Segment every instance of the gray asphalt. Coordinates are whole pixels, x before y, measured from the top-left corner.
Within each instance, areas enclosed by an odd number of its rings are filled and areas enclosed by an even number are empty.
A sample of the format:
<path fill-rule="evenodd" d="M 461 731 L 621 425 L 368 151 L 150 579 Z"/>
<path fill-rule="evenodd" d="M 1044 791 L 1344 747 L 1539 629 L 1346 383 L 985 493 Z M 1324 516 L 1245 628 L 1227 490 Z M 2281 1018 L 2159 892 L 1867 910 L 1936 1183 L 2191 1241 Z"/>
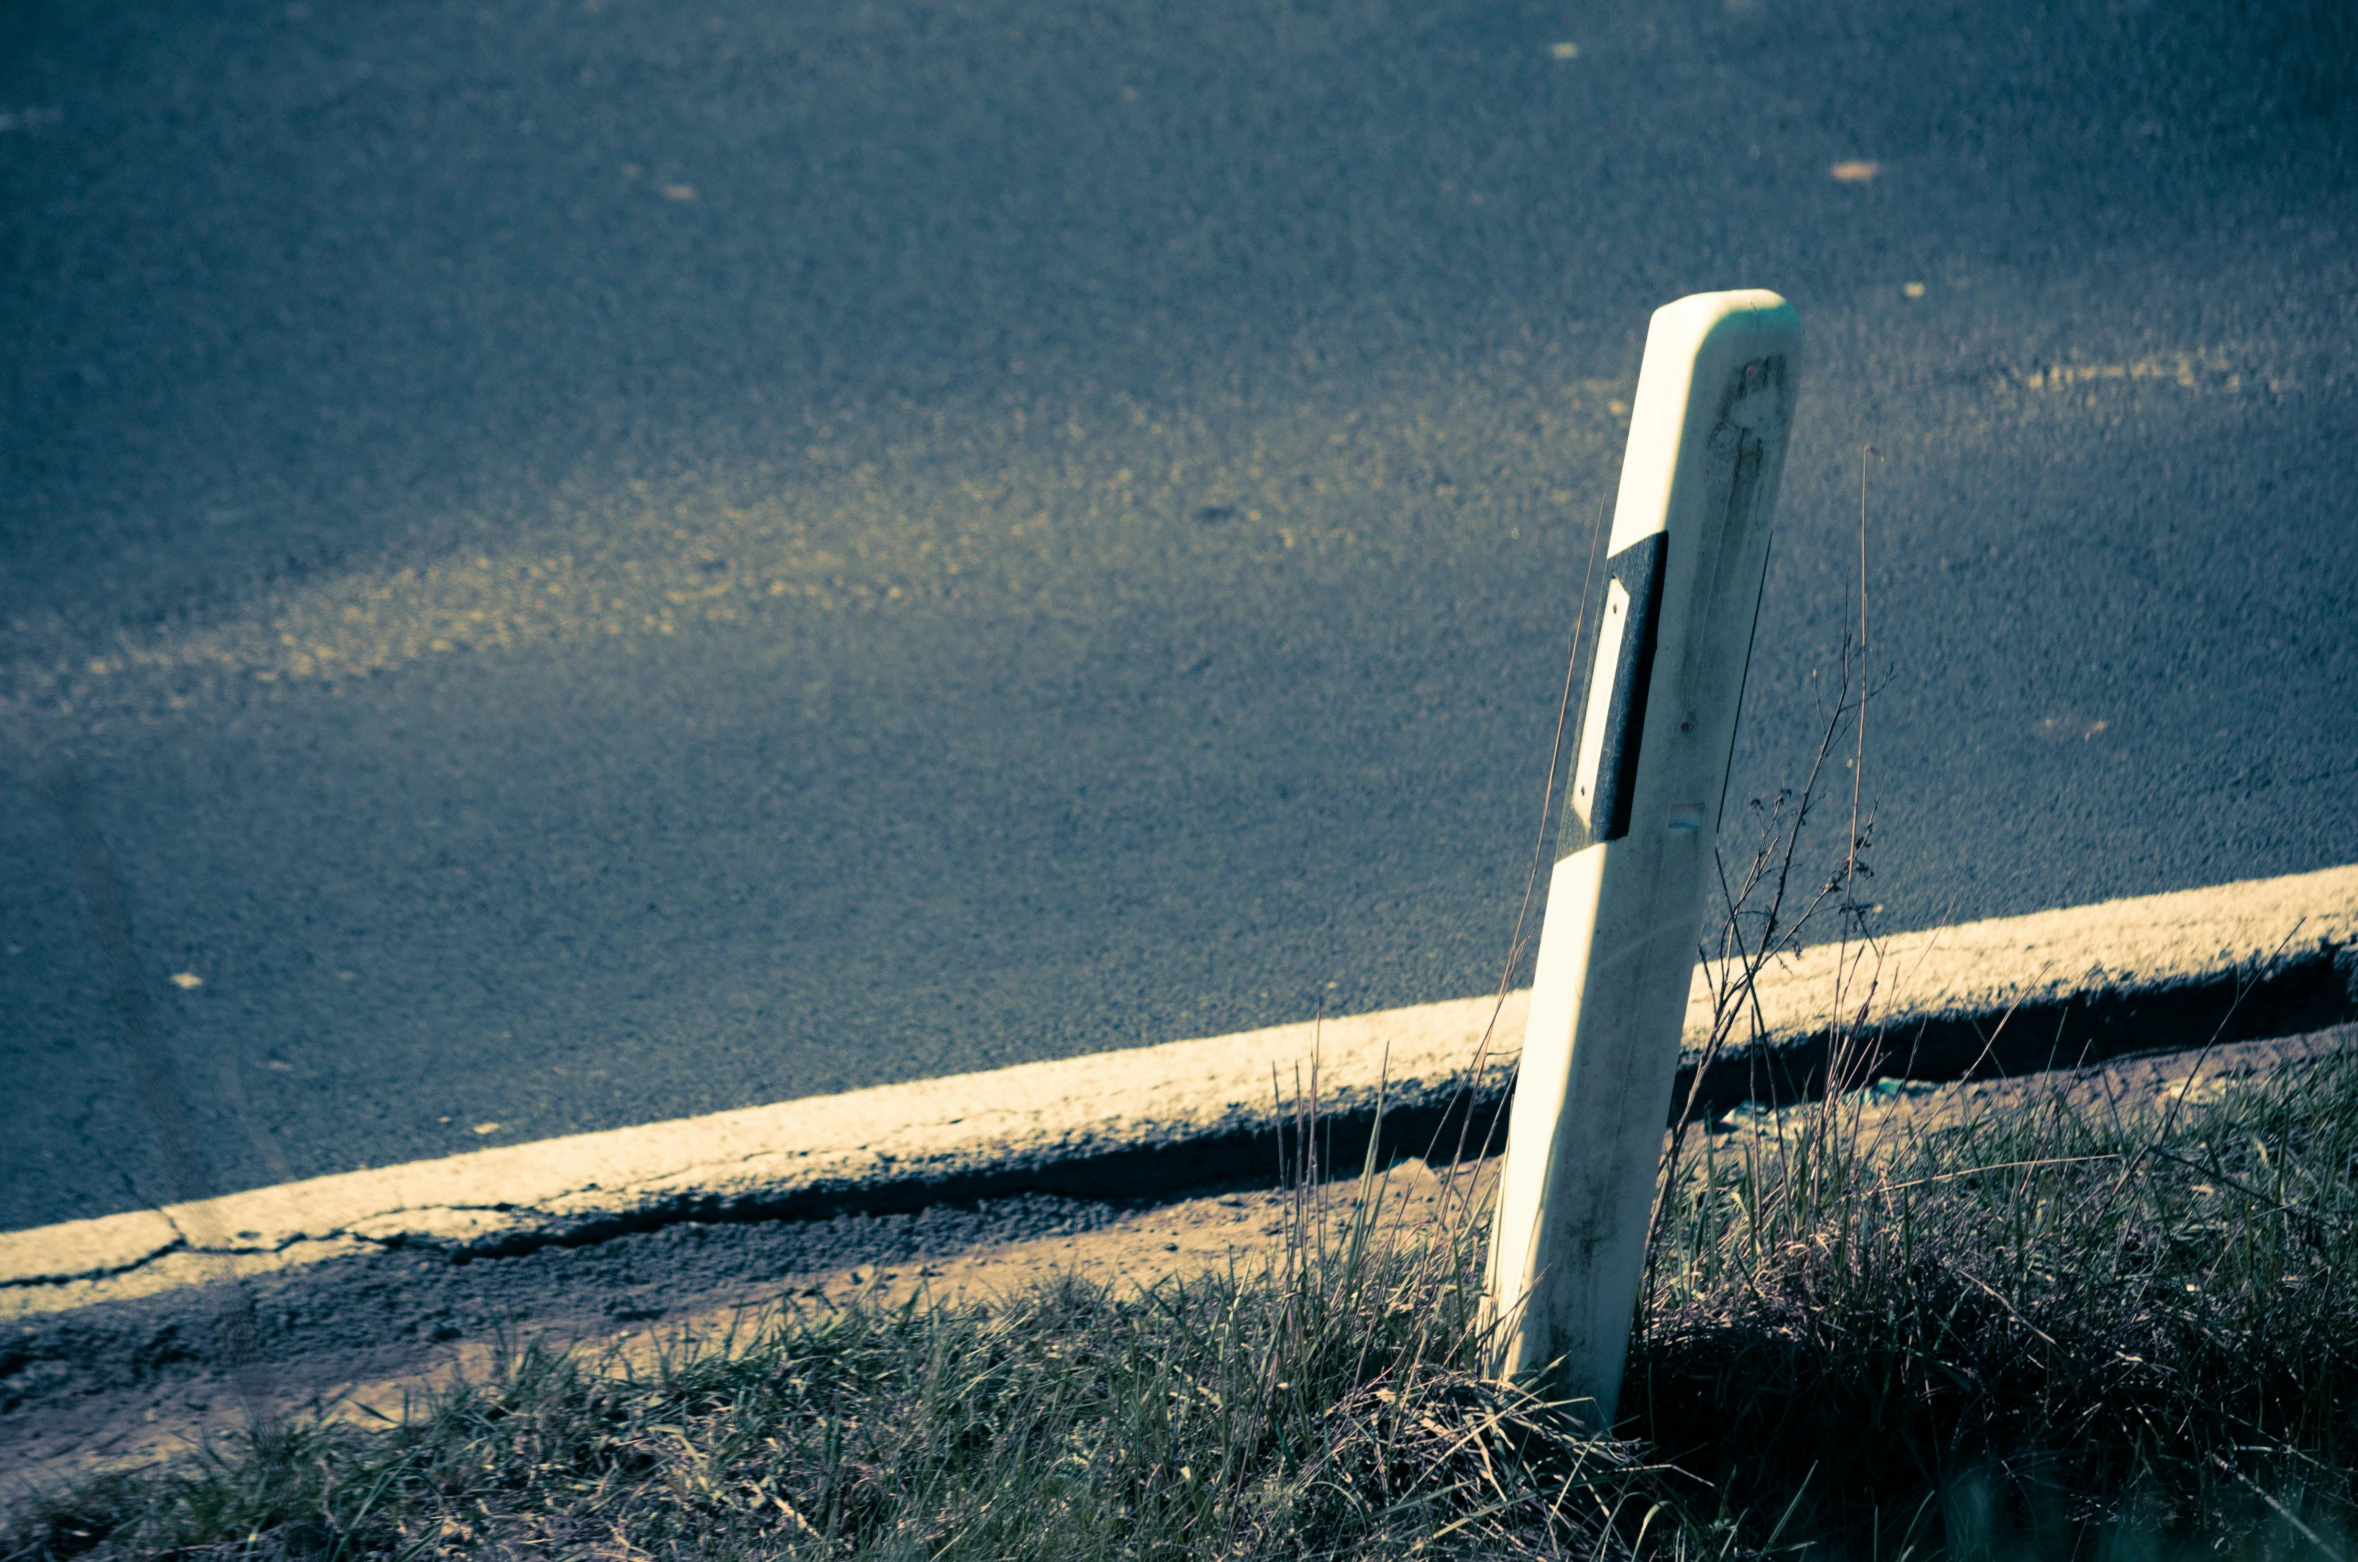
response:
<path fill-rule="evenodd" d="M 13 1092 L 0 1142 L 0 1227 L 107 1213 L 172 1190 L 147 1081 L 170 1080 L 209 1182 L 222 1189 L 869 1084 L 1482 991 L 1496 983 L 1528 863 L 1568 633 L 1651 307 L 1704 287 L 1772 286 L 1801 309 L 1812 344 L 1733 783 L 1740 800 L 1800 779 L 1853 606 L 1865 457 L 1874 893 L 1895 929 L 2358 860 L 2358 570 L 2345 471 L 2358 408 L 2358 23 L 2338 0 L 2078 5 L 1110 3 L 107 4 L 0 10 L 0 1058 Z M 92 855 L 120 890 L 146 1022 L 128 1033 L 106 942 L 76 887 Z M 79 788 L 91 828 L 68 828 L 57 788 Z"/>

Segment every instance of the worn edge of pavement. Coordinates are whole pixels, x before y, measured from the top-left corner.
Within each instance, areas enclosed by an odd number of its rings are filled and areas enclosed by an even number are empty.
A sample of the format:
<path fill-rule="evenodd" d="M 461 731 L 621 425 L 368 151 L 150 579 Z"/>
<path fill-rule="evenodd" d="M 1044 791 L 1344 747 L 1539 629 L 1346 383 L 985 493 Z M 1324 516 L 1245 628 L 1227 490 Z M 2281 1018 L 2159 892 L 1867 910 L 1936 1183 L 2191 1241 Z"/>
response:
<path fill-rule="evenodd" d="M 590 1240 L 679 1220 L 791 1218 L 1041 1190 L 1097 1197 L 1163 1194 L 1275 1166 L 1272 1148 L 1311 1092 L 1336 1158 L 1356 1164 L 1381 1102 L 1387 1140 L 1405 1155 L 1487 1124 L 1509 1090 L 1529 995 L 1520 991 L 905 1083 L 344 1173 L 182 1204 L 0 1234 L 0 1319 L 59 1311 L 389 1247 L 425 1247 L 468 1258 Z M 1678 1098 L 1711 1112 L 1743 1100 L 1805 1096 L 1824 1080 L 1837 992 L 1877 1043 L 1871 1070 L 1901 1077 L 1953 1079 L 2312 1030 L 2358 1018 L 2358 865 L 1809 948 L 1774 961 L 1756 980 L 1757 1035 L 1702 1065 L 1720 969 L 1699 965 L 1690 996 Z"/>

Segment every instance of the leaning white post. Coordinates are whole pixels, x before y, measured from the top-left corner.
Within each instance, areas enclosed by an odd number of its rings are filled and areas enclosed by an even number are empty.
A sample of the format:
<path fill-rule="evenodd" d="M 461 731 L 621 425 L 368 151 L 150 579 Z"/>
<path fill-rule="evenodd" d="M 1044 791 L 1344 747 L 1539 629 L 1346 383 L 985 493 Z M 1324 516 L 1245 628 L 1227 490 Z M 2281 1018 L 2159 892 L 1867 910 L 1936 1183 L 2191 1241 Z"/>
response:
<path fill-rule="evenodd" d="M 1795 311 L 1776 293 L 1754 290 L 1689 296 L 1657 310 L 1650 323 L 1609 544 L 1604 595 L 1573 740 L 1574 763 L 1558 840 L 1490 1244 L 1487 1294 L 1500 1374 L 1544 1377 L 1551 1391 L 1593 1404 L 1583 1415 L 1599 1431 L 1614 1421 L 1711 865 L 1800 364 L 1801 330 Z"/>

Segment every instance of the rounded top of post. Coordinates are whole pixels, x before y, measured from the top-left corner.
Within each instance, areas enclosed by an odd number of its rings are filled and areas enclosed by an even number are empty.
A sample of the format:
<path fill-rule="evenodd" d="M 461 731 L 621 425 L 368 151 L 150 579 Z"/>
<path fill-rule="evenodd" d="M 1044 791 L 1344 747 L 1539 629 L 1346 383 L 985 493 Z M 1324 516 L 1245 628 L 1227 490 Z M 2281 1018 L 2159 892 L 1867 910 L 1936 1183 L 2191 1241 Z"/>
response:
<path fill-rule="evenodd" d="M 1721 332 L 1747 334 L 1755 338 L 1788 334 L 1797 342 L 1801 329 L 1798 314 L 1784 297 L 1767 289 L 1741 289 L 1688 295 L 1658 308 L 1651 317 L 1646 350 L 1651 357 L 1658 339 L 1666 346 L 1683 345 L 1694 351 Z"/>
<path fill-rule="evenodd" d="M 1690 437 L 1701 443 L 1721 417 L 1748 429 L 1789 418 L 1798 375 L 1803 330 L 1797 313 L 1782 296 L 1762 288 L 1689 295 L 1656 309 L 1650 321 L 1608 551 L 1612 554 L 1665 527 L 1680 452 Z"/>

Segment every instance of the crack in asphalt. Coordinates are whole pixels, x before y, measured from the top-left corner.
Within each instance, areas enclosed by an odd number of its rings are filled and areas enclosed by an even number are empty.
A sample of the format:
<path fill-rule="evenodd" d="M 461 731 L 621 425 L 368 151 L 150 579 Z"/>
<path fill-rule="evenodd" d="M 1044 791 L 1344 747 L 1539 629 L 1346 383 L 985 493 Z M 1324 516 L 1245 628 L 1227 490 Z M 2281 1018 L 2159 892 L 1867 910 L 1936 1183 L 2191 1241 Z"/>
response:
<path fill-rule="evenodd" d="M 496 1204 L 478 1205 L 452 1204 L 404 1206 L 373 1212 L 350 1224 L 288 1233 L 274 1241 L 202 1243 L 190 1237 L 166 1208 L 152 1207 L 140 1213 L 152 1213 L 173 1229 L 174 1239 L 126 1262 L 71 1271 L 0 1277 L 0 1291 L 32 1289 L 108 1279 L 144 1270 L 177 1254 L 226 1259 L 274 1255 L 305 1244 L 330 1244 L 342 1241 L 365 1243 L 382 1250 L 432 1245 L 411 1240 L 410 1232 L 388 1238 L 357 1229 L 368 1221 L 405 1214 L 468 1213 L 518 1214 L 554 1220 L 561 1217 L 539 1205 Z"/>

